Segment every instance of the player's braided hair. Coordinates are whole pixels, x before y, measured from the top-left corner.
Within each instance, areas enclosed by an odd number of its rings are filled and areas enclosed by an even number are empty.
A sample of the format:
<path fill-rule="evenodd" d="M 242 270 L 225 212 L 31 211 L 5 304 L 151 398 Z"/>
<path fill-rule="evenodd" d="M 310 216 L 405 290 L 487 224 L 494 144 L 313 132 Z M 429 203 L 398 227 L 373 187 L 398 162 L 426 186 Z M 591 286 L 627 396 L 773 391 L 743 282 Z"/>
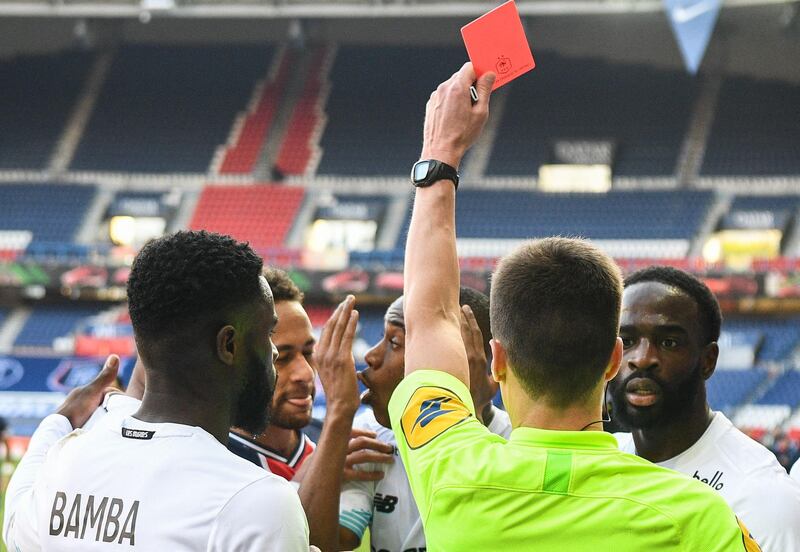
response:
<path fill-rule="evenodd" d="M 722 316 L 719 304 L 712 292 L 704 283 L 694 276 L 684 271 L 668 266 L 651 266 L 635 272 L 627 276 L 624 281 L 625 288 L 641 282 L 657 282 L 680 289 L 695 301 L 702 317 L 701 324 L 705 333 L 705 342 L 710 343 L 719 340 L 722 321 Z"/>
<path fill-rule="evenodd" d="M 275 303 L 283 301 L 296 301 L 302 303 L 304 298 L 304 294 L 292 280 L 286 272 L 282 270 L 274 268 L 266 268 L 263 273 L 271 289 Z"/>
<path fill-rule="evenodd" d="M 186 326 L 218 314 L 223 310 L 258 300 L 262 293 L 259 281 L 263 262 L 247 243 L 239 243 L 231 237 L 203 231 L 181 231 L 149 241 L 138 254 L 133 264 L 127 287 L 130 314 L 133 326 L 138 334 L 154 335 L 178 332 Z"/>

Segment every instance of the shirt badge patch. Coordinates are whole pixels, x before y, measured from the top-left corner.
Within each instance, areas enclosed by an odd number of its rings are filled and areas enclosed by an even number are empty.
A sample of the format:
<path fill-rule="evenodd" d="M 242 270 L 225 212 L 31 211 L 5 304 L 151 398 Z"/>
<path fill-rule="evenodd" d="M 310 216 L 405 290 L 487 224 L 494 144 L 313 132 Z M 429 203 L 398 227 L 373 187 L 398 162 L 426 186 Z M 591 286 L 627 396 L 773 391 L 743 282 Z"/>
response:
<path fill-rule="evenodd" d="M 422 387 L 415 391 L 406 407 L 401 419 L 402 432 L 410 448 L 415 449 L 422 447 L 447 430 L 469 418 L 471 414 L 467 406 L 452 392 L 446 389 L 438 387 Z"/>
<path fill-rule="evenodd" d="M 762 552 L 762 550 L 755 540 L 750 532 L 741 520 L 737 518 L 738 523 L 742 533 L 742 538 L 744 546 L 744 550 L 747 552 Z"/>

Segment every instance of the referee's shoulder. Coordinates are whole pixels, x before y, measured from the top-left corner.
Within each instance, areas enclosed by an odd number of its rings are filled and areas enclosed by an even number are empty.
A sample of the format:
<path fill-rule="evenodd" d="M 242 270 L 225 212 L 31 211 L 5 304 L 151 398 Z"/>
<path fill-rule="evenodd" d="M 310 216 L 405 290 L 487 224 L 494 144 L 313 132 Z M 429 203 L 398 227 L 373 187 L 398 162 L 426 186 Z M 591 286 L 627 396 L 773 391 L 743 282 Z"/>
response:
<path fill-rule="evenodd" d="M 649 507 L 672 520 L 685 539 L 692 542 L 713 544 L 714 548 L 708 548 L 703 550 L 726 550 L 725 546 L 716 547 L 727 540 L 735 539 L 739 532 L 735 515 L 722 496 L 707 485 L 684 474 L 653 464 L 643 458 L 620 451 L 619 456 L 620 466 L 624 466 L 627 477 L 625 493 L 630 499 L 646 503 Z"/>

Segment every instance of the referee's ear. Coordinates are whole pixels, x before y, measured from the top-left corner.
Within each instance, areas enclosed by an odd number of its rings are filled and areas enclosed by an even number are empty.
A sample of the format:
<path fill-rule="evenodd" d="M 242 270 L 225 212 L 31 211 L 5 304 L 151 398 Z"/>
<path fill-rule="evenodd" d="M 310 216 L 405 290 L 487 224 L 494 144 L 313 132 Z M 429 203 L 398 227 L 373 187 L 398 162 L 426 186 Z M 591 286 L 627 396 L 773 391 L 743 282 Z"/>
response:
<path fill-rule="evenodd" d="M 507 354 L 501 342 L 496 339 L 490 339 L 490 346 L 492 355 L 491 364 L 491 369 L 493 380 L 498 383 L 502 382 L 506 379 L 508 367 L 507 362 Z"/>
<path fill-rule="evenodd" d="M 617 374 L 621 366 L 623 354 L 623 343 L 621 338 L 617 337 L 613 351 L 607 368 L 604 375 L 604 381 L 607 382 L 613 379 Z"/>

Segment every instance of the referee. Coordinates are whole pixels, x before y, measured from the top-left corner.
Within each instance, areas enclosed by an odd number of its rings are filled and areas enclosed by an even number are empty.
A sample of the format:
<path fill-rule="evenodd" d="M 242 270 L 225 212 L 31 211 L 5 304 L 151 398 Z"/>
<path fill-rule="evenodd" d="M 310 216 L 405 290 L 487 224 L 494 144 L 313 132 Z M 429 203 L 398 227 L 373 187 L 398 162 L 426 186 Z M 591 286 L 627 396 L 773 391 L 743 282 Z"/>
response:
<path fill-rule="evenodd" d="M 468 63 L 432 94 L 427 106 L 422 155 L 411 175 L 417 191 L 405 258 L 406 376 L 391 398 L 389 410 L 398 445 L 424 525 L 428 548 L 438 552 L 472 550 L 644 551 L 756 551 L 760 549 L 721 497 L 703 484 L 619 451 L 612 435 L 602 432 L 601 407 L 605 384 L 617 374 L 623 349 L 617 335 L 622 289 L 621 274 L 612 260 L 584 241 L 556 238 L 527 243 L 502 260 L 494 275 L 491 302 L 493 373 L 500 386 L 514 429 L 508 442 L 492 434 L 477 420 L 469 391 L 468 365 L 460 330 L 461 316 L 476 324 L 468 309 L 458 309 L 459 277 L 455 237 L 455 191 L 458 181 L 457 168 L 465 151 L 477 138 L 487 117 L 492 74 L 477 79 L 478 101 L 472 105 L 468 89 L 477 77 Z"/>

